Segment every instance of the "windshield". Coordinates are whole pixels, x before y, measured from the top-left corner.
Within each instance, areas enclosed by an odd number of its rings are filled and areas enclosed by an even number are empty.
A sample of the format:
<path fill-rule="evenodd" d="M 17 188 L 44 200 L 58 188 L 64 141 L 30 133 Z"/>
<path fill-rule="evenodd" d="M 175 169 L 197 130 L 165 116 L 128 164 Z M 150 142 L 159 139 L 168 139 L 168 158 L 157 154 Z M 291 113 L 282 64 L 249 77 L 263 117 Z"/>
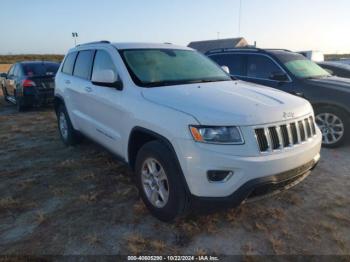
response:
<path fill-rule="evenodd" d="M 223 81 L 230 81 L 231 79 L 220 67 L 203 55 L 202 55 L 195 51 L 187 50 L 161 49 L 130 49 L 126 50 L 120 50 L 120 53 L 133 79 L 137 85 L 145 87 L 154 87 L 171 85 L 197 83 Z"/>
<path fill-rule="evenodd" d="M 31 63 L 33 64 L 27 63 L 29 64 L 23 64 L 23 69 L 24 75 L 31 77 L 38 76 L 55 76 L 57 72 L 60 65 L 61 64 L 55 63 Z"/>
<path fill-rule="evenodd" d="M 295 59 L 289 59 L 284 63 L 288 70 L 297 77 L 306 79 L 307 78 L 318 78 L 330 76 L 328 72 L 312 61 L 304 58 L 303 57 L 298 55 L 293 58 Z"/>

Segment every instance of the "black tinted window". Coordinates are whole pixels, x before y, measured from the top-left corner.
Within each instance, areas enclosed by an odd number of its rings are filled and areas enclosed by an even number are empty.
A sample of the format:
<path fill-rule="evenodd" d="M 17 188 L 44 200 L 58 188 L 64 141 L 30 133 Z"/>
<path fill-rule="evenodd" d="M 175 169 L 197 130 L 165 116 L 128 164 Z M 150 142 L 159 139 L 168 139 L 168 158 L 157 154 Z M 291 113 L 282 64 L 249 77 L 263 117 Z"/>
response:
<path fill-rule="evenodd" d="M 107 70 L 109 69 L 114 71 L 115 73 L 115 67 L 110 56 L 107 52 L 100 50 L 98 51 L 97 51 L 94 62 L 93 73 L 102 70 Z"/>
<path fill-rule="evenodd" d="M 62 67 L 62 72 L 68 74 L 72 75 L 73 71 L 74 64 L 77 54 L 77 52 L 73 52 L 73 53 L 68 54 L 64 62 L 63 69 Z"/>
<path fill-rule="evenodd" d="M 265 56 L 259 55 L 248 55 L 247 58 L 247 75 L 248 77 L 265 79 L 270 79 L 270 77 L 274 74 L 278 73 L 282 73 L 281 69 L 269 58 Z"/>
<path fill-rule="evenodd" d="M 22 64 L 22 67 L 24 75 L 31 77 L 32 76 L 53 76 L 56 74 L 59 67 L 59 64 L 57 63 L 34 63 L 32 64 Z"/>
<path fill-rule="evenodd" d="M 246 74 L 245 69 L 244 71 L 245 66 L 244 55 L 238 54 L 217 54 L 219 55 L 214 55 L 209 57 L 221 66 L 227 66 L 230 70 L 230 74 L 232 75 L 241 76 L 245 76 Z"/>
<path fill-rule="evenodd" d="M 74 69 L 74 71 L 73 75 L 79 77 L 86 79 L 90 79 L 91 72 L 92 66 L 93 57 L 94 55 L 94 51 L 92 50 L 88 50 L 86 51 L 80 51 L 77 58 Z"/>

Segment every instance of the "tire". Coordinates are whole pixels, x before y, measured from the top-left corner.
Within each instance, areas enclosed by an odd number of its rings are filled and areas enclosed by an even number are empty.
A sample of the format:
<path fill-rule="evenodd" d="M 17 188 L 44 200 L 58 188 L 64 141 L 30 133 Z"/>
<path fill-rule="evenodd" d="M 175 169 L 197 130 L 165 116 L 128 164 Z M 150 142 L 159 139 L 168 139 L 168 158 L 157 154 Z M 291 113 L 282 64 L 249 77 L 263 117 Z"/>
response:
<path fill-rule="evenodd" d="M 182 179 L 182 172 L 177 163 L 176 157 L 173 154 L 169 148 L 159 141 L 152 141 L 145 144 L 138 152 L 135 165 L 135 179 L 141 197 L 145 204 L 152 214 L 161 221 L 168 222 L 175 220 L 177 218 L 186 214 L 189 206 L 189 196 L 186 190 L 184 179 Z M 162 192 L 161 188 L 168 189 L 168 194 L 154 193 L 158 196 L 154 199 L 157 199 L 156 204 L 151 202 L 150 191 L 152 190 L 150 184 L 147 184 L 147 179 L 151 177 L 149 168 L 147 168 L 147 163 L 150 164 L 154 159 L 155 161 L 156 170 L 161 174 L 161 167 L 164 172 L 167 181 L 161 179 L 165 176 L 164 175 L 152 176 L 158 179 L 158 192 Z M 167 195 L 168 197 L 162 197 Z M 164 198 L 167 201 L 163 201 Z"/>
<path fill-rule="evenodd" d="M 343 145 L 346 140 L 348 133 L 350 129 L 349 124 L 349 117 L 347 113 L 340 109 L 335 107 L 329 106 L 322 107 L 316 108 L 315 117 L 316 123 L 321 130 L 323 137 L 322 146 L 328 148 L 335 148 Z"/>
<path fill-rule="evenodd" d="M 73 127 L 65 106 L 61 104 L 58 108 L 57 111 L 58 130 L 60 134 L 60 136 L 64 144 L 68 146 L 73 146 L 81 142 L 81 136 Z"/>
<path fill-rule="evenodd" d="M 23 112 L 25 111 L 27 107 L 24 104 L 24 99 L 21 97 L 17 97 L 16 95 L 16 107 L 18 112 Z"/>

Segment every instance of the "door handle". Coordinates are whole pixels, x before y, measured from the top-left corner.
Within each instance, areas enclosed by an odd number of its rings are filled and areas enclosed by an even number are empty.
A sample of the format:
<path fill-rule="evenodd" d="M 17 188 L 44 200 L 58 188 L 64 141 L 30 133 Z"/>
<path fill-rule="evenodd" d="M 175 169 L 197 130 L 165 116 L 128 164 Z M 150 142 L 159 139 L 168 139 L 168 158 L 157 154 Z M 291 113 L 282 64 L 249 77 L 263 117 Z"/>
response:
<path fill-rule="evenodd" d="M 69 80 L 65 80 L 65 84 L 71 84 L 71 81 Z"/>
<path fill-rule="evenodd" d="M 90 93 L 91 92 L 93 91 L 91 87 L 85 87 L 85 91 Z"/>

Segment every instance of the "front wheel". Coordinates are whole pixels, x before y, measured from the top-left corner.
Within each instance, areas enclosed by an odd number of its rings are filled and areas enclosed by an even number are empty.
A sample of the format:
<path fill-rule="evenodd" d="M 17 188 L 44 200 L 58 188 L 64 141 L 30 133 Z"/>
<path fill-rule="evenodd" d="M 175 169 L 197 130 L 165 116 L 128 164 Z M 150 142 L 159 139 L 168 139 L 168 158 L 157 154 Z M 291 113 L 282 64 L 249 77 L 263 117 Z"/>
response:
<path fill-rule="evenodd" d="M 316 122 L 322 133 L 323 138 L 322 145 L 329 148 L 335 148 L 341 146 L 345 142 L 347 133 L 349 128 L 348 117 L 345 112 L 337 108 L 333 107 L 322 107 L 317 109 L 315 114 Z"/>
<path fill-rule="evenodd" d="M 158 141 L 151 141 L 143 146 L 138 153 L 135 168 L 136 181 L 141 197 L 145 204 L 152 214 L 160 220 L 166 222 L 172 221 L 176 218 L 185 214 L 188 208 L 189 199 L 182 176 L 181 171 L 172 152 L 162 143 Z"/>

